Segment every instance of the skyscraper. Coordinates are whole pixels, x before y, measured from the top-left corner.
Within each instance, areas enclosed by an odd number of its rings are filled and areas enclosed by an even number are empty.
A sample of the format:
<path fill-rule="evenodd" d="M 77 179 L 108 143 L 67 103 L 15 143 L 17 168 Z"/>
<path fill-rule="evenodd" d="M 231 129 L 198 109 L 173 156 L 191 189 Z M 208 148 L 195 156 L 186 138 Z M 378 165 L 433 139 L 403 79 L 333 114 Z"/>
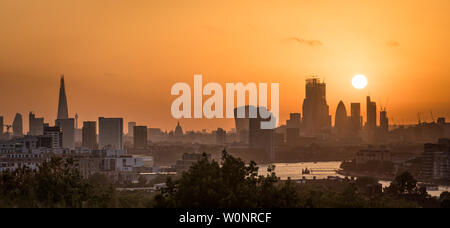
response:
<path fill-rule="evenodd" d="M 65 89 L 64 75 L 62 75 L 60 81 L 60 90 L 59 95 L 58 112 L 57 119 L 68 119 L 68 107 L 66 94 Z"/>
<path fill-rule="evenodd" d="M 382 110 L 380 113 L 380 129 L 383 134 L 385 134 L 389 132 L 389 120 L 387 116 L 387 112 L 386 110 Z"/>
<path fill-rule="evenodd" d="M 109 118 L 99 117 L 99 147 L 100 149 L 107 148 L 116 149 L 120 150 L 123 149 L 123 118 Z"/>
<path fill-rule="evenodd" d="M 331 128 L 331 117 L 329 114 L 329 107 L 326 100 L 326 84 L 321 82 L 320 83 L 320 79 L 315 78 L 311 78 L 306 80 L 306 96 L 303 103 L 303 126 L 304 124 L 306 134 L 311 135 L 316 135 L 322 133 L 327 130 Z"/>
<path fill-rule="evenodd" d="M 339 103 L 336 111 L 335 122 L 335 127 L 337 130 L 338 136 L 341 137 L 345 137 L 348 135 L 349 131 L 349 118 L 348 118 L 346 109 L 345 105 L 341 100 L 340 103 Z"/>
<path fill-rule="evenodd" d="M 261 129 L 261 122 L 266 121 L 270 121 L 271 117 L 267 118 L 263 118 L 260 113 L 271 113 L 264 107 L 246 106 L 245 109 L 248 114 L 252 113 L 256 113 L 256 118 L 250 118 L 250 116 L 246 117 L 249 119 L 249 144 L 250 148 L 262 149 L 266 153 L 266 157 L 270 160 L 273 160 L 275 157 L 275 144 L 274 140 L 275 134 L 275 129 Z"/>
<path fill-rule="evenodd" d="M 4 129 L 3 131 L 4 127 L 3 124 L 4 126 L 4 120 L 3 116 L 0 116 L 0 139 L 3 135 Z"/>
<path fill-rule="evenodd" d="M 352 129 L 355 130 L 361 130 L 362 126 L 361 108 L 361 104 L 359 103 L 351 103 L 351 115 Z"/>
<path fill-rule="evenodd" d="M 371 101 L 371 100 L 370 96 L 367 96 L 367 118 L 366 127 L 368 127 L 368 129 L 374 129 L 376 128 L 377 120 L 377 107 L 375 102 Z"/>
<path fill-rule="evenodd" d="M 23 122 L 22 115 L 19 113 L 18 112 L 15 116 L 12 126 L 13 130 L 13 136 L 18 137 L 24 136 L 23 135 Z"/>
<path fill-rule="evenodd" d="M 34 136 L 39 136 L 43 135 L 44 131 L 44 118 L 36 118 L 35 114 L 32 112 L 30 112 L 29 115 L 29 135 Z"/>
<path fill-rule="evenodd" d="M 133 137 L 134 135 L 134 127 L 136 126 L 136 122 L 128 122 L 128 135 L 129 137 Z"/>
<path fill-rule="evenodd" d="M 135 126 L 133 132 L 134 136 L 133 137 L 134 147 L 135 149 L 148 147 L 147 146 L 148 139 L 147 135 L 148 133 L 147 128 L 148 130 L 147 126 Z"/>
<path fill-rule="evenodd" d="M 75 147 L 75 119 L 73 118 L 68 118 L 66 119 L 59 119 L 55 121 L 55 125 L 61 128 L 63 137 L 62 144 L 64 149 L 65 148 L 74 149 Z"/>
<path fill-rule="evenodd" d="M 234 114 L 236 130 L 239 137 L 240 142 L 243 143 L 248 144 L 249 142 L 249 118 L 237 118 L 238 116 L 238 111 L 241 111 L 239 110 L 244 109 L 245 115 L 247 117 L 249 116 L 249 112 L 248 107 L 250 106 L 245 106 L 243 107 L 239 107 L 234 109 Z"/>
<path fill-rule="evenodd" d="M 361 108 L 361 104 L 359 103 L 351 103 L 351 108 L 350 127 L 351 131 L 350 132 L 352 137 L 355 138 L 359 138 L 361 129 L 362 129 L 362 123 Z"/>
<path fill-rule="evenodd" d="M 376 142 L 376 138 L 377 118 L 377 107 L 375 102 L 371 101 L 371 100 L 370 96 L 367 96 L 367 120 L 366 125 L 367 135 L 367 139 L 368 143 L 374 143 Z"/>
<path fill-rule="evenodd" d="M 97 130 L 96 125 L 98 124 L 94 121 L 85 121 L 87 122 L 83 122 L 82 135 L 82 146 L 89 149 L 93 150 L 98 148 L 97 143 Z"/>

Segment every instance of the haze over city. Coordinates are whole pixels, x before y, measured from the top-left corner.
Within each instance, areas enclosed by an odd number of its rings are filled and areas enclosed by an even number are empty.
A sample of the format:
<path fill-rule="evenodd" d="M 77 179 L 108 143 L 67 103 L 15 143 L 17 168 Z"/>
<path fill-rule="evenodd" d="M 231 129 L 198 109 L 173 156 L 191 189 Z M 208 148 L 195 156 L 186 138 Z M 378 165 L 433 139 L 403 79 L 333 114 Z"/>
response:
<path fill-rule="evenodd" d="M 5 119 L 11 122 L 16 111 L 26 115 L 30 110 L 49 120 L 56 119 L 56 110 L 59 76 L 65 73 L 70 116 L 79 113 L 80 121 L 94 119 L 100 116 L 124 117 L 126 121 L 135 121 L 154 127 L 172 130 L 178 121 L 170 117 L 170 105 L 174 98 L 170 93 L 171 85 L 180 81 L 192 84 L 193 73 L 202 73 L 206 82 L 280 82 L 280 109 L 282 122 L 289 118 L 289 112 L 301 112 L 301 103 L 305 96 L 304 79 L 315 74 L 327 82 L 327 99 L 333 116 L 339 101 L 363 103 L 368 94 L 381 106 L 386 106 L 394 124 L 417 123 L 417 112 L 424 112 L 424 117 L 431 121 L 430 110 L 437 116 L 450 117 L 450 98 L 447 87 L 450 80 L 450 46 L 449 42 L 450 2 L 446 0 L 426 1 L 366 1 L 191 1 L 187 2 L 173 1 L 50 1 L 5 0 L 0 2 L 0 27 L 3 34 L 0 38 L 0 85 L 0 101 Z M 233 127 L 233 120 L 182 120 L 185 129 L 214 129 L 218 125 L 228 129 Z M 352 88 L 351 79 L 356 74 L 366 74 L 369 83 L 366 89 L 359 90 Z"/>

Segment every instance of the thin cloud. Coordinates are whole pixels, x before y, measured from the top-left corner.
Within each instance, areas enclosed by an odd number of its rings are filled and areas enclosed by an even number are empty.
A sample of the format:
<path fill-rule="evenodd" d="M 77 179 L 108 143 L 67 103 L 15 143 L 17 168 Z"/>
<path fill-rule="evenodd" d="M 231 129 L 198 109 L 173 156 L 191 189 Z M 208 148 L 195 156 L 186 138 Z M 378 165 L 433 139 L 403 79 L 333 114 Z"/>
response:
<path fill-rule="evenodd" d="M 316 46 L 321 46 L 324 44 L 321 41 L 317 40 L 309 40 L 296 37 L 289 37 L 291 38 L 286 38 L 285 41 L 290 41 L 295 42 L 301 45 Z"/>
<path fill-rule="evenodd" d="M 387 46 L 392 47 L 399 47 L 400 45 L 400 43 L 396 41 L 392 40 L 390 42 L 389 40 L 386 44 Z"/>

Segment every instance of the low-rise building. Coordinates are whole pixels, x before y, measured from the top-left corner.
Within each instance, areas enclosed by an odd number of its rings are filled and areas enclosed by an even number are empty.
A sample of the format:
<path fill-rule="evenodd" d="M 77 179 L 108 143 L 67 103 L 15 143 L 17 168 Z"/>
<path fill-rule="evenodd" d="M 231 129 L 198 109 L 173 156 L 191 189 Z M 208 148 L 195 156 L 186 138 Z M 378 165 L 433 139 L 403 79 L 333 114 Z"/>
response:
<path fill-rule="evenodd" d="M 364 149 L 357 152 L 356 160 L 356 164 L 358 165 L 365 164 L 370 161 L 377 161 L 382 162 L 391 161 L 391 155 L 390 151 L 383 147 L 378 149 L 371 147 L 367 148 L 369 149 Z"/>
<path fill-rule="evenodd" d="M 437 180 L 441 179 L 450 180 L 450 139 L 440 139 L 437 144 L 433 144 L 429 143 L 424 145 L 424 152 L 421 158 L 421 168 L 420 173 L 422 178 L 433 179 Z"/>
<path fill-rule="evenodd" d="M 174 168 L 175 168 L 177 172 L 187 171 L 190 167 L 201 159 L 203 158 L 203 154 L 193 153 L 184 153 L 182 157 L 182 160 L 178 160 Z M 212 157 L 209 155 L 207 155 L 208 160 Z"/>

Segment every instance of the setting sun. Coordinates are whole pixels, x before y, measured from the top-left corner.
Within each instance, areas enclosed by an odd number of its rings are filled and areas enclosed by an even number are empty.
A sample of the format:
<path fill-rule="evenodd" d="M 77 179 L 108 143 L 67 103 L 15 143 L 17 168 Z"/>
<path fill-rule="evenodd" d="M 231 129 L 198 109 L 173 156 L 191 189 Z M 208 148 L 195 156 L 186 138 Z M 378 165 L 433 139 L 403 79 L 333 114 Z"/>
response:
<path fill-rule="evenodd" d="M 366 77 L 366 76 L 360 74 L 355 76 L 354 76 L 352 80 L 352 84 L 354 88 L 359 89 L 363 89 L 367 86 L 368 82 L 367 78 Z"/>

